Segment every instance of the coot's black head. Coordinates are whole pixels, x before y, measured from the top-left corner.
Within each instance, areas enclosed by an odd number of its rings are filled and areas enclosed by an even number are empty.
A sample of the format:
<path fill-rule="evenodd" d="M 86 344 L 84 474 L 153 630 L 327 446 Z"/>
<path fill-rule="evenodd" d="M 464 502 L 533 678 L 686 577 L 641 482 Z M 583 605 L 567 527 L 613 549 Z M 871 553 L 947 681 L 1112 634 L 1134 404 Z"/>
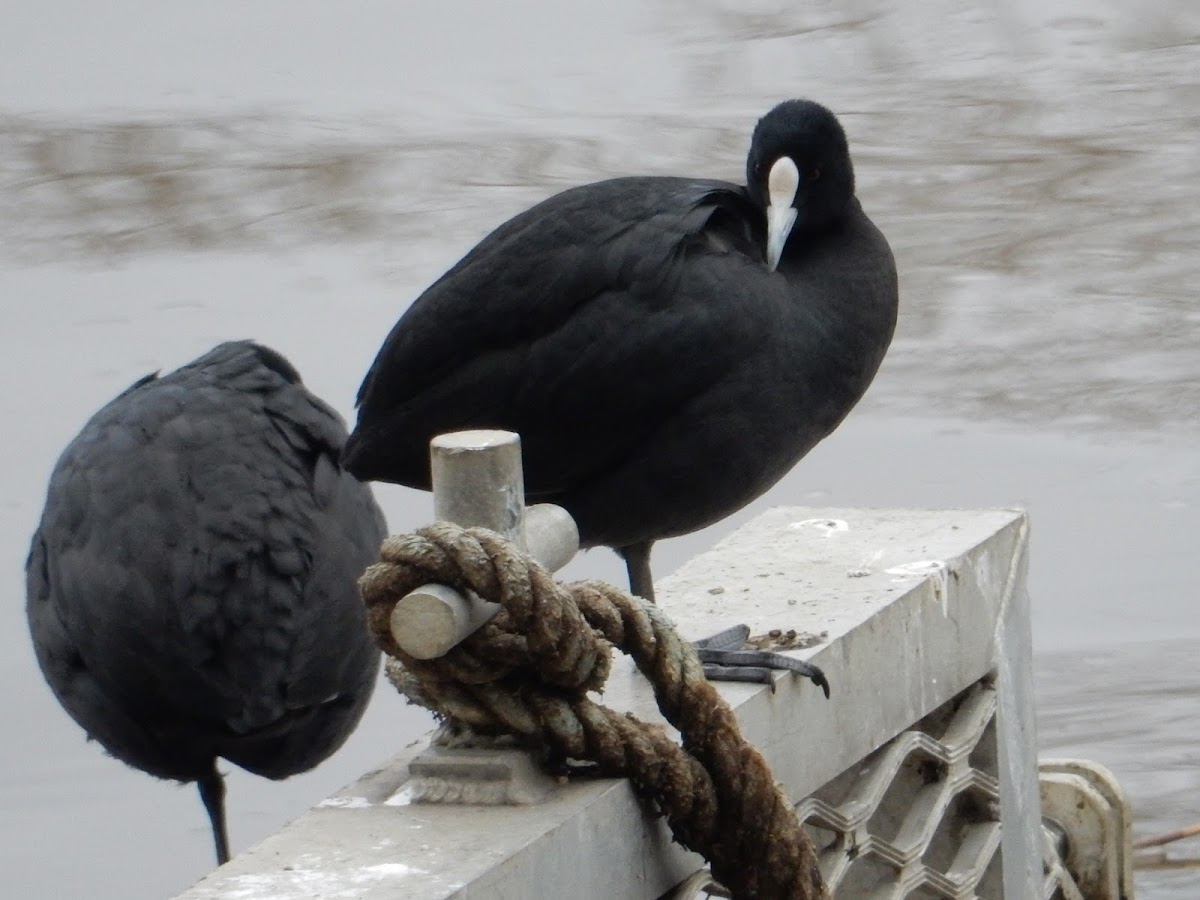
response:
<path fill-rule="evenodd" d="M 788 100 L 779 104 L 759 120 L 754 130 L 747 162 L 747 189 L 752 199 L 766 212 L 768 231 L 767 261 L 772 271 L 778 264 L 790 234 L 825 230 L 846 214 L 854 194 L 854 177 L 845 133 L 833 113 L 817 103 L 806 100 Z"/>

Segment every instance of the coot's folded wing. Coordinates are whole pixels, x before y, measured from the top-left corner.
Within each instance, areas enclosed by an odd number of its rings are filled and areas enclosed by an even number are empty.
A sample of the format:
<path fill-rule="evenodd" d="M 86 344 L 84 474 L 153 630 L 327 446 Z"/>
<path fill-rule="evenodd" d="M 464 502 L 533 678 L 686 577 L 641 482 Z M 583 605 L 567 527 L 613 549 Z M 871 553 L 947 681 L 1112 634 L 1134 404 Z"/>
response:
<path fill-rule="evenodd" d="M 522 433 L 530 495 L 551 495 L 612 466 L 667 417 L 720 378 L 757 336 L 758 318 L 742 315 L 732 286 L 738 266 L 728 266 L 729 256 L 740 257 L 743 265 L 761 267 L 761 226 L 740 188 L 722 182 L 667 178 L 622 178 L 569 190 L 544 201 L 498 228 L 415 301 L 388 336 L 359 392 L 359 421 L 344 454 L 348 467 L 360 477 L 428 488 L 428 440 L 436 434 L 464 428 L 503 427 Z M 698 257 L 723 257 L 725 266 L 694 265 Z"/>

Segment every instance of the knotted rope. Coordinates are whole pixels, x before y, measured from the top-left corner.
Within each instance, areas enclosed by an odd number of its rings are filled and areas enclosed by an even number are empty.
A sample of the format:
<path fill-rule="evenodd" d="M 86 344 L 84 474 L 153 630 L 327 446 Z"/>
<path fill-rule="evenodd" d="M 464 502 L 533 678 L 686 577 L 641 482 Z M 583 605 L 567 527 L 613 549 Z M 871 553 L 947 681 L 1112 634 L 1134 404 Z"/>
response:
<path fill-rule="evenodd" d="M 604 774 L 628 778 L 639 793 L 656 803 L 680 844 L 707 857 L 715 877 L 738 898 L 820 900 L 827 897 L 812 844 L 759 752 L 741 737 L 732 710 L 708 682 L 692 646 L 681 639 L 657 607 L 603 582 L 557 583 L 545 569 L 492 531 L 438 522 L 413 534 L 391 537 L 383 543 L 380 562 L 368 568 L 360 582 L 371 628 L 380 647 L 406 669 L 405 687 L 424 705 L 486 733 L 515 733 L 566 758 L 594 761 Z M 500 613 L 439 660 L 417 660 L 402 651 L 390 633 L 390 614 L 398 599 L 426 583 L 441 583 L 503 605 Z M 585 696 L 603 685 L 611 664 L 611 643 L 630 655 L 653 686 L 661 713 L 682 735 L 682 747 L 662 729 L 605 708 Z"/>

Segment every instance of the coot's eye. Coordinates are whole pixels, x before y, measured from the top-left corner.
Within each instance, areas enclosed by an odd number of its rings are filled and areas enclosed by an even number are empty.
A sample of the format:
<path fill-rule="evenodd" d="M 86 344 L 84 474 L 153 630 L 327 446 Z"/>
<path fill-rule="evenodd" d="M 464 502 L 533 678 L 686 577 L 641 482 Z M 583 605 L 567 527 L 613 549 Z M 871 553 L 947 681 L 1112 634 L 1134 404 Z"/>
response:
<path fill-rule="evenodd" d="M 810 176 L 810 180 L 814 181 L 819 180 L 821 173 L 819 168 L 814 167 L 812 171 Z"/>

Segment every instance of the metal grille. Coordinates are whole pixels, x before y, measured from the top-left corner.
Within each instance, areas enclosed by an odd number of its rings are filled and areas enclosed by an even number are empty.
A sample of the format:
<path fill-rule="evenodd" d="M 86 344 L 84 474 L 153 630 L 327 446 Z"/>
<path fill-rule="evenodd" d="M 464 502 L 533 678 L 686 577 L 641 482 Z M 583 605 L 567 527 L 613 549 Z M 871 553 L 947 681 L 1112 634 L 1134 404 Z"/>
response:
<path fill-rule="evenodd" d="M 818 844 L 824 877 L 834 897 L 888 900 L 937 898 L 999 900 L 1002 895 L 1000 863 L 999 789 L 995 727 L 996 693 L 990 683 L 982 680 L 850 768 L 800 804 L 797 811 Z"/>
<path fill-rule="evenodd" d="M 1001 866 L 1003 852 L 999 811 L 1000 790 L 996 730 L 997 695 L 990 678 L 980 681 L 848 769 L 796 808 L 819 849 L 822 871 L 834 900 L 1004 900 Z M 1052 760 L 1041 764 L 1043 890 L 1041 900 L 1130 900 L 1128 844 L 1128 808 L 1113 777 L 1101 767 L 1080 761 Z M 712 880 L 699 875 L 674 895 L 678 898 L 710 895 Z"/>

